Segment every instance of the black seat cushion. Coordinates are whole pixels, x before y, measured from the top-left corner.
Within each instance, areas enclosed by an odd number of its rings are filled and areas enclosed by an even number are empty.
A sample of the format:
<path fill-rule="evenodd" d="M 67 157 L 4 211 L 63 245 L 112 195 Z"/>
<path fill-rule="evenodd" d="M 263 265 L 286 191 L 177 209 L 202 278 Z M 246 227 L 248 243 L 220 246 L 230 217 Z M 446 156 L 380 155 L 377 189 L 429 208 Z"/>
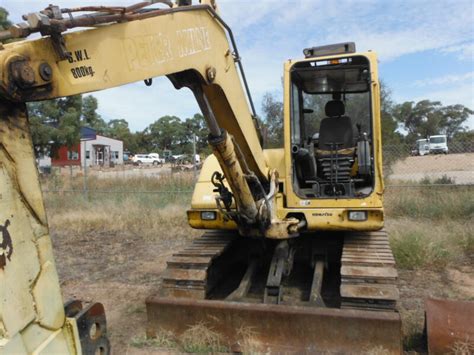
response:
<path fill-rule="evenodd" d="M 342 149 L 354 147 L 352 122 L 350 118 L 351 117 L 343 116 L 341 117 L 330 117 L 324 118 L 321 122 L 320 126 L 319 139 L 319 149 L 322 150 Z M 336 147 L 332 147 L 330 143 L 343 143 L 338 145 Z"/>
<path fill-rule="evenodd" d="M 339 100 L 331 100 L 333 101 L 328 101 L 325 106 L 325 113 L 327 117 L 339 117 L 344 115 L 345 113 L 345 106 L 343 102 Z"/>

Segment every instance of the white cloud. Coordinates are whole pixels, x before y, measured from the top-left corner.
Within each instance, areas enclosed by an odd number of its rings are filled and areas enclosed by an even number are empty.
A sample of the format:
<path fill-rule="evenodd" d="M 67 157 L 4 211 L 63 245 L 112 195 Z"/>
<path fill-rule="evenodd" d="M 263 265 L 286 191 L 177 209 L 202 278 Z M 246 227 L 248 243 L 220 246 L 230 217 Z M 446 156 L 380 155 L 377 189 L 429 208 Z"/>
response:
<path fill-rule="evenodd" d="M 417 80 L 414 83 L 415 86 L 420 87 L 440 85 L 445 85 L 462 82 L 474 80 L 474 71 L 466 73 L 457 75 L 445 75 L 440 77 L 432 78 Z"/>
<path fill-rule="evenodd" d="M 472 82 L 447 88 L 430 91 L 428 91 L 415 98 L 411 98 L 410 101 L 419 101 L 428 99 L 432 101 L 441 101 L 443 105 L 462 104 L 470 109 L 474 109 L 474 83 Z"/>
<path fill-rule="evenodd" d="M 474 42 L 470 42 L 472 43 L 463 43 L 450 46 L 441 49 L 442 54 L 443 53 L 455 53 L 457 56 L 458 60 L 464 60 L 474 62 Z"/>
<path fill-rule="evenodd" d="M 189 89 L 184 88 L 180 90 L 176 90 L 166 77 L 152 79 L 154 84 L 150 87 L 146 87 L 143 82 L 135 83 L 98 92 L 91 93 L 98 99 L 99 105 L 98 112 L 107 120 L 119 118 L 123 118 L 127 120 L 132 131 L 142 130 L 160 117 L 167 115 L 176 116 L 184 119 L 192 116 L 200 110 L 192 93 Z"/>
<path fill-rule="evenodd" d="M 281 77 L 283 73 L 283 63 L 286 59 L 302 57 L 302 49 L 310 46 L 349 41 L 355 41 L 359 50 L 373 49 L 378 53 L 381 62 L 394 63 L 403 56 L 430 50 L 445 54 L 449 59 L 473 62 L 474 45 L 472 28 L 474 3 L 470 0 L 445 0 L 441 1 L 423 0 L 410 1 L 402 0 L 387 1 L 373 0 L 341 0 L 337 1 L 309 0 L 292 1 L 288 0 L 238 0 L 217 0 L 223 19 L 231 26 L 237 41 L 256 106 L 258 112 L 261 98 L 265 92 L 281 92 Z M 126 118 L 133 129 L 142 129 L 162 115 L 171 114 L 184 118 L 199 110 L 191 93 L 178 92 L 164 79 L 150 89 L 137 84 L 93 94 L 99 98 L 100 112 L 107 118 Z M 426 79 L 414 76 L 415 86 L 420 90 L 412 95 L 434 99 L 436 94 L 444 102 L 450 100 L 462 103 L 472 108 L 473 90 L 465 81 L 473 81 L 472 73 L 464 78 L 458 74 Z M 12 21 L 21 21 L 21 14 L 39 10 L 47 4 L 34 0 L 19 1 L 9 0 L 0 0 L 2 5 L 10 11 Z M 55 0 L 60 6 L 69 7 L 87 4 L 97 4 L 97 0 Z M 100 0 L 101 5 L 130 5 L 130 0 Z M 436 91 L 427 91 L 432 85 L 447 85 L 451 87 Z M 466 91 L 458 92 L 451 86 L 462 87 Z"/>

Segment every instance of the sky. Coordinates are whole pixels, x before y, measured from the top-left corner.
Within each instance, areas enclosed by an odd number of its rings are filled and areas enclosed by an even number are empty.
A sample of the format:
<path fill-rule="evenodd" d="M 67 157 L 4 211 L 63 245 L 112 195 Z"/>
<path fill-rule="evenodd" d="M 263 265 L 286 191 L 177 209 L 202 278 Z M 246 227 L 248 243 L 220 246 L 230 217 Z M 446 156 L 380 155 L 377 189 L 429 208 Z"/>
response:
<path fill-rule="evenodd" d="M 373 50 L 379 55 L 379 76 L 391 90 L 394 102 L 415 101 L 426 99 L 440 101 L 445 105 L 462 104 L 474 110 L 474 1 L 422 0 L 342 0 L 338 1 L 306 0 L 294 1 L 276 0 L 217 0 L 221 16 L 231 27 L 237 43 L 257 113 L 261 115 L 261 101 L 265 93 L 270 92 L 282 100 L 283 90 L 281 82 L 284 60 L 303 58 L 302 50 L 308 47 L 350 41 L 355 42 L 358 51 Z M 152 87 L 146 87 L 142 82 L 94 93 L 99 101 L 99 112 L 105 120 L 123 118 L 128 121 L 132 130 L 142 130 L 161 116 L 174 115 L 183 119 L 193 116 L 199 109 L 189 89 L 175 90 L 167 78 L 156 78 Z M 0 0 L 0 6 L 9 10 L 11 22 L 20 22 L 22 14 L 39 10 L 47 6 L 51 1 Z M 56 0 L 53 4 L 65 7 L 84 5 L 128 5 L 139 1 L 81 0 Z M 467 123 L 470 128 L 474 128 L 474 116 Z"/>

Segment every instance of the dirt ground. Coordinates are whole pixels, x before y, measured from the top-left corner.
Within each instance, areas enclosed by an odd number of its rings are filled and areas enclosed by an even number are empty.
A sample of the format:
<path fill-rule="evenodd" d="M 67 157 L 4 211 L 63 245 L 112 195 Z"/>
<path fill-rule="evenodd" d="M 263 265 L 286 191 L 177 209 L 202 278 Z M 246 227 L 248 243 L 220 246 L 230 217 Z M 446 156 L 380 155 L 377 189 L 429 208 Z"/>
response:
<path fill-rule="evenodd" d="M 156 293 L 160 283 L 160 273 L 164 270 L 167 258 L 174 252 L 182 248 L 189 241 L 185 238 L 175 239 L 171 236 L 154 239 L 144 239 L 139 236 L 109 235 L 97 235 L 67 236 L 67 238 L 52 230 L 55 254 L 65 300 L 74 299 L 102 302 L 106 310 L 108 325 L 108 331 L 114 354 L 140 354 L 153 352 L 136 349 L 130 345 L 132 338 L 145 335 L 146 317 L 144 302 L 147 297 Z M 453 267 L 437 272 L 427 270 L 419 271 L 399 270 L 401 298 L 400 310 L 404 321 L 404 330 L 408 333 L 421 330 L 423 325 L 423 300 L 429 296 L 467 299 L 474 300 L 474 266 L 470 264 Z M 190 229 L 190 235 L 196 235 L 196 232 Z"/>
<path fill-rule="evenodd" d="M 462 154 L 452 154 L 444 155 L 444 154 L 406 157 L 406 159 L 396 162 L 392 168 L 392 174 L 388 177 L 392 180 L 409 181 L 419 181 L 426 177 L 433 179 L 441 178 L 444 175 L 454 179 L 457 184 L 467 184 L 474 183 L 474 153 L 466 153 Z"/>

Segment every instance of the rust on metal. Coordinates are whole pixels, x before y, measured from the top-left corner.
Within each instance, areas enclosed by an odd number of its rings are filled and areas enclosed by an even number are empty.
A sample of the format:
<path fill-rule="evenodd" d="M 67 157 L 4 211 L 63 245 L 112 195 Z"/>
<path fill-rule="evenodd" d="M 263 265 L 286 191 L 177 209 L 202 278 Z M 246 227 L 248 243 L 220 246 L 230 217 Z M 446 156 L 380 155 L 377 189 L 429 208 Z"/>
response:
<path fill-rule="evenodd" d="M 195 324 L 202 324 L 219 333 L 233 349 L 236 344 L 250 344 L 251 352 L 299 352 L 316 353 L 320 352 L 353 353 L 367 353 L 374 349 L 390 354 L 398 354 L 402 353 L 401 336 L 401 322 L 399 314 L 395 312 L 374 312 L 348 309 L 344 310 L 328 308 L 260 304 L 206 300 L 178 299 L 162 297 L 151 297 L 147 301 L 148 326 L 147 330 L 148 336 L 156 336 L 161 330 L 170 331 L 178 336 Z M 241 339 L 238 329 L 251 329 L 250 339 Z"/>
<path fill-rule="evenodd" d="M 7 261 L 10 261 L 13 253 L 13 246 L 11 237 L 9 232 L 7 228 L 8 228 L 10 224 L 10 220 L 8 218 L 3 225 L 0 225 L 0 229 L 1 235 L 2 240 L 0 244 L 0 252 L 1 250 L 0 259 L 0 269 L 4 269 L 4 268 L 7 263 Z"/>
<path fill-rule="evenodd" d="M 426 323 L 426 330 L 428 342 L 428 349 L 430 354 L 438 354 L 455 353 L 457 347 L 463 347 L 467 349 L 467 353 L 474 350 L 474 302 L 470 301 L 461 301 L 434 299 L 430 298 L 425 301 Z"/>
<path fill-rule="evenodd" d="M 164 272 L 161 292 L 161 296 L 187 297 L 203 299 L 216 282 L 215 276 L 209 274 L 209 269 L 213 261 L 225 252 L 234 239 L 232 234 L 218 233 L 209 232 L 195 240 L 183 250 L 173 255 L 171 259 L 167 262 L 167 268 Z"/>
<path fill-rule="evenodd" d="M 395 268 L 395 261 L 391 250 L 389 244 L 388 234 L 384 230 L 372 232 L 360 232 L 349 235 L 345 237 L 342 257 L 340 294 L 342 298 L 342 308 L 348 308 L 374 310 L 390 310 L 395 311 L 399 297 L 399 291 L 397 285 L 398 274 Z"/>

